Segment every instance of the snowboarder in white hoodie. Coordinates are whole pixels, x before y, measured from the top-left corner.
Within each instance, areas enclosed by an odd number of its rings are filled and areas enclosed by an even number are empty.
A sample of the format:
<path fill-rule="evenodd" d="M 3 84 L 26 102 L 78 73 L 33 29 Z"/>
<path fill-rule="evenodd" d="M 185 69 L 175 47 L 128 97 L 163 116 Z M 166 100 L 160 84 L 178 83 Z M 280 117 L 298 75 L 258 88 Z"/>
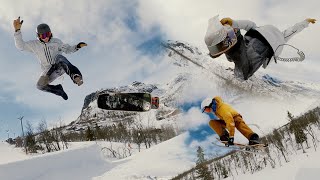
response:
<path fill-rule="evenodd" d="M 279 60 L 286 61 L 300 61 L 304 59 L 304 54 L 296 48 L 290 45 L 286 44 L 290 38 L 304 29 L 311 23 L 314 24 L 316 20 L 309 18 L 283 31 L 281 31 L 273 25 L 267 25 L 258 27 L 254 22 L 247 20 L 234 20 L 230 18 L 224 18 L 219 21 L 218 15 L 209 20 L 206 34 L 204 39 L 208 49 L 210 57 L 216 58 L 224 53 L 226 56 L 228 61 L 235 63 L 234 74 L 236 77 L 241 79 L 246 80 L 254 74 L 262 65 L 266 68 L 273 56 L 275 61 Z M 279 56 L 283 49 L 284 45 L 290 46 L 298 50 L 299 57 L 291 58 L 281 58 Z M 241 35 L 240 31 L 241 29 L 247 31 L 245 35 Z"/>
<path fill-rule="evenodd" d="M 52 93 L 62 97 L 65 100 L 69 99 L 63 88 L 61 84 L 55 85 L 50 85 L 54 80 L 65 73 L 69 75 L 73 82 L 79 86 L 83 84 L 83 80 L 82 75 L 78 68 L 71 64 L 61 53 L 73 53 L 88 44 L 81 42 L 76 45 L 72 46 L 65 44 L 59 39 L 53 37 L 50 27 L 46 24 L 39 24 L 36 30 L 37 36 L 37 40 L 24 41 L 22 37 L 21 28 L 23 20 L 21 22 L 20 17 L 12 22 L 15 30 L 14 36 L 15 44 L 18 49 L 22 51 L 27 51 L 35 54 L 41 65 L 42 73 L 37 83 L 37 88 L 43 91 Z"/>

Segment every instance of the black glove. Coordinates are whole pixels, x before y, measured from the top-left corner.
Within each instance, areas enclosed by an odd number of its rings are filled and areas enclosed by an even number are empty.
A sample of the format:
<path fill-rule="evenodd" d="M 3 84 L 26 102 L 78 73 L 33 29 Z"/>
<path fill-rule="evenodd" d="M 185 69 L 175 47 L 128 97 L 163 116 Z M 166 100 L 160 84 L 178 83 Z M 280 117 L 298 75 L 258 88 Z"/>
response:
<path fill-rule="evenodd" d="M 230 145 L 234 145 L 234 138 L 233 137 L 229 137 L 228 139 L 228 143 L 226 145 L 228 148 Z"/>
<path fill-rule="evenodd" d="M 85 46 L 87 46 L 87 44 L 83 42 L 79 42 L 81 43 L 78 43 L 76 47 L 78 48 L 76 49 L 79 49 Z"/>

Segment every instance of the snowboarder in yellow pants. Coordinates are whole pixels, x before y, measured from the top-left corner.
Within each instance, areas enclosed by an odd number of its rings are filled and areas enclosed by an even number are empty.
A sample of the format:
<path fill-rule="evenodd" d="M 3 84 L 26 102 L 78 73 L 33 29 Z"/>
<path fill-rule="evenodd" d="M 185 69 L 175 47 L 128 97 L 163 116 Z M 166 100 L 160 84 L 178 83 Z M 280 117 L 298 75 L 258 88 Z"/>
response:
<path fill-rule="evenodd" d="M 213 98 L 208 98 L 204 100 L 201 104 L 201 108 L 203 109 L 203 112 L 209 113 L 213 113 L 220 119 L 218 120 L 211 120 L 209 121 L 209 125 L 219 136 L 221 141 L 228 141 L 228 145 L 234 145 L 234 138 L 235 128 L 236 128 L 249 140 L 249 144 L 251 145 L 260 143 L 258 135 L 252 131 L 244 121 L 241 115 L 228 104 L 224 103 L 221 97 L 217 96 Z"/>

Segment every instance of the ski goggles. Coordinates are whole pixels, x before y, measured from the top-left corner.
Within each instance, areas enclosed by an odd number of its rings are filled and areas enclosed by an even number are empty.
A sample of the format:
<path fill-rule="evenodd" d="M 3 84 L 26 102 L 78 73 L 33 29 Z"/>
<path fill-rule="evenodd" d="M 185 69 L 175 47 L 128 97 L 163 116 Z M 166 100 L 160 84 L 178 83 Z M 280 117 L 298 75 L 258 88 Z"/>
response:
<path fill-rule="evenodd" d="M 226 27 L 224 28 L 227 34 L 225 39 L 219 43 L 215 45 L 207 46 L 210 52 L 210 55 L 214 57 L 215 56 L 217 56 L 227 51 L 237 43 L 237 37 L 232 27 L 228 26 L 224 26 Z"/>
<path fill-rule="evenodd" d="M 204 113 L 210 113 L 211 112 L 211 108 L 209 106 L 205 106 L 202 111 L 202 113 L 206 112 Z"/>
<path fill-rule="evenodd" d="M 52 33 L 50 32 L 45 32 L 47 33 L 38 34 L 39 38 L 44 39 L 48 37 L 51 37 Z"/>
<path fill-rule="evenodd" d="M 213 112 L 211 111 L 215 112 L 217 107 L 217 104 L 215 99 L 212 99 L 211 103 L 207 106 L 204 107 L 202 111 L 202 114 L 204 112 L 209 113 Z"/>

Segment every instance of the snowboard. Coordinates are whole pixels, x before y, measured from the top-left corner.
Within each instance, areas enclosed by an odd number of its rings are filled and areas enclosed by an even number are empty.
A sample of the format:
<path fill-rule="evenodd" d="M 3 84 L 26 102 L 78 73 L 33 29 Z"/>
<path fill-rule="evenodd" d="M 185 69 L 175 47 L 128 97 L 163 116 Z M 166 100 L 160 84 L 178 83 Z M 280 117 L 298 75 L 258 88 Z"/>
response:
<path fill-rule="evenodd" d="M 268 146 L 268 144 L 262 144 L 264 143 L 251 145 L 248 144 L 234 143 L 234 145 L 228 146 L 225 145 L 229 142 L 227 141 L 219 141 L 221 140 L 217 138 L 218 142 L 222 143 L 223 144 L 218 144 L 213 142 L 214 145 L 227 148 L 234 150 L 239 151 L 250 153 L 258 154 L 261 155 L 265 155 L 267 154 L 266 150 Z"/>
<path fill-rule="evenodd" d="M 107 110 L 132 111 L 141 112 L 149 111 L 151 109 L 158 109 L 159 105 L 159 98 L 157 97 L 152 97 L 150 93 L 103 93 L 98 95 L 97 103 L 99 108 Z"/>

